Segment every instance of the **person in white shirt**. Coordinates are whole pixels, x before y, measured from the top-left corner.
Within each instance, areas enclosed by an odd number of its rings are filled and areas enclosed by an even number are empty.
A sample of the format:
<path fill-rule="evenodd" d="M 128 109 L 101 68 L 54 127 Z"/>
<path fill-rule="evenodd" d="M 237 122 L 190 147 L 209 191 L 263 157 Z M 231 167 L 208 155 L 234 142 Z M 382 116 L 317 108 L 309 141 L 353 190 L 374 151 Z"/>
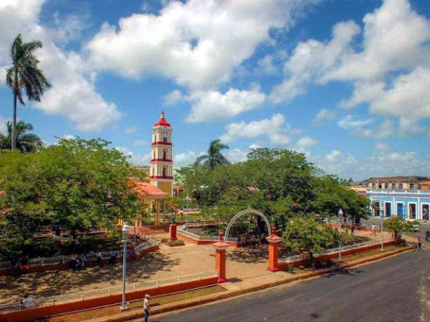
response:
<path fill-rule="evenodd" d="M 149 317 L 151 310 L 149 301 L 150 295 L 148 294 L 146 294 L 143 302 L 144 316 L 144 322 L 148 322 L 149 321 Z"/>
<path fill-rule="evenodd" d="M 28 309 L 34 307 L 35 305 L 34 301 L 32 297 L 30 295 L 26 294 L 24 297 L 24 300 L 22 302 L 24 309 Z"/>

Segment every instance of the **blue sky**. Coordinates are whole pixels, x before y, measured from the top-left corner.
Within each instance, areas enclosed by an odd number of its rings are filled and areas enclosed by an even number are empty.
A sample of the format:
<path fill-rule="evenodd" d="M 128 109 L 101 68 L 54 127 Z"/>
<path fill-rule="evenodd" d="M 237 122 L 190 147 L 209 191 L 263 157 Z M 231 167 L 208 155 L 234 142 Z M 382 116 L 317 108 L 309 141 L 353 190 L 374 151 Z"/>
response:
<path fill-rule="evenodd" d="M 18 33 L 22 33 L 25 41 L 39 39 L 45 47 L 37 52 L 41 64 L 53 86 L 39 103 L 19 109 L 19 119 L 33 124 L 36 132 L 48 143 L 55 143 L 56 137 L 79 136 L 86 138 L 101 137 L 112 141 L 112 145 L 130 156 L 133 163 L 147 164 L 149 159 L 151 128 L 163 110 L 174 129 L 174 150 L 176 167 L 191 162 L 206 149 L 211 140 L 218 138 L 230 146 L 227 156 L 232 161 L 244 160 L 250 148 L 259 146 L 293 149 L 307 154 L 309 159 L 328 172 L 347 178 L 363 179 L 370 176 L 398 175 L 430 175 L 429 149 L 430 123 L 430 2 L 418 0 L 271 0 L 258 1 L 239 0 L 142 1 L 2 0 L 0 4 L 0 81 L 4 85 L 4 71 L 10 63 L 8 53 L 10 44 Z M 9 89 L 0 84 L 0 132 L 12 113 L 12 96 Z"/>

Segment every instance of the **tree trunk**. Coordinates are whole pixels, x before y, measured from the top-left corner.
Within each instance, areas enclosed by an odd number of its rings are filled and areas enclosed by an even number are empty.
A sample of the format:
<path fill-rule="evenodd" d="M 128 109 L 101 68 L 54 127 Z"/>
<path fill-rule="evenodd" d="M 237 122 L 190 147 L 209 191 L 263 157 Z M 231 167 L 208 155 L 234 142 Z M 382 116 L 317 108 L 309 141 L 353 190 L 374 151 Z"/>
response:
<path fill-rule="evenodd" d="M 11 142 L 11 149 L 12 151 L 16 149 L 16 132 L 17 114 L 17 95 L 14 91 L 14 98 L 13 115 L 12 126 L 11 137 L 12 135 Z"/>

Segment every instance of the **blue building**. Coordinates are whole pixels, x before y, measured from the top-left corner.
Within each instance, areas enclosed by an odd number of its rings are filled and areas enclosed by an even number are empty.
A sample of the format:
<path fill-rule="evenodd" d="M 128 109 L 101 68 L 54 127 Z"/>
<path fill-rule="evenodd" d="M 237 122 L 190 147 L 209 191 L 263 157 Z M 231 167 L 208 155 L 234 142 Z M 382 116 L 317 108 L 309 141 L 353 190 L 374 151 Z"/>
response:
<path fill-rule="evenodd" d="M 428 178 L 414 177 L 392 177 L 390 178 L 371 178 L 367 186 L 366 195 L 371 202 L 371 207 L 372 215 L 388 217 L 395 215 L 404 217 L 405 219 L 416 220 L 429 220 L 430 196 L 430 191 L 428 188 L 429 183 Z"/>

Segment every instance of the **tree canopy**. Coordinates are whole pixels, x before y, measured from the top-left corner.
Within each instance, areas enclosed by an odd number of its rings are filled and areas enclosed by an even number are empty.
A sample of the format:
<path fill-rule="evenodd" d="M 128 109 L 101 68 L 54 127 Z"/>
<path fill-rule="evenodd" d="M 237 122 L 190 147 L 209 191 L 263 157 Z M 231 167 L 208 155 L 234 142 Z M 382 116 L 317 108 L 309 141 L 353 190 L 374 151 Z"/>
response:
<path fill-rule="evenodd" d="M 398 216 L 393 216 L 383 221 L 383 227 L 389 231 L 393 232 L 395 236 L 395 238 L 400 237 L 403 233 L 412 231 L 413 229 L 413 225 L 416 223 L 407 220 L 402 217 Z"/>
<path fill-rule="evenodd" d="M 318 222 L 314 216 L 298 216 L 290 220 L 282 236 L 284 242 L 286 246 L 291 248 L 293 252 L 305 251 L 309 253 L 311 259 L 314 259 L 314 255 L 322 252 L 327 249 L 334 248 L 338 246 L 352 243 L 353 239 L 346 231 L 341 234 L 335 229 L 325 224 Z"/>
<path fill-rule="evenodd" d="M 221 152 L 222 150 L 230 148 L 226 145 L 221 143 L 219 139 L 218 139 L 211 142 L 208 150 L 206 155 L 199 156 L 196 161 L 195 163 L 198 165 L 202 163 L 205 167 L 212 169 L 219 165 L 225 165 L 230 163 Z"/>
<path fill-rule="evenodd" d="M 39 136 L 35 134 L 27 132 L 34 130 L 32 124 L 26 123 L 21 121 L 16 124 L 16 148 L 23 153 L 34 152 L 38 151 L 43 145 L 43 143 Z M 0 149 L 11 149 L 12 145 L 12 122 L 8 121 L 7 124 L 7 133 L 4 134 L 0 133 Z"/>
<path fill-rule="evenodd" d="M 130 167 L 126 157 L 116 150 L 108 148 L 109 142 L 100 139 L 87 141 L 79 138 L 75 140 L 61 140 L 56 144 L 42 149 L 39 153 L 29 154 L 24 154 L 11 151 L 0 154 L 0 189 L 6 193 L 0 199 L 0 209 L 6 210 L 0 219 L 0 237 L 8 241 L 6 248 L 11 245 L 25 252 L 26 245 L 32 245 L 34 241 L 34 236 L 41 226 L 54 224 L 68 227 L 71 231 L 71 236 L 76 237 L 76 233 L 86 231 L 92 228 L 112 228 L 121 219 L 127 220 L 134 217 L 138 208 L 142 206 L 140 198 L 135 194 L 130 183 L 130 177 L 142 177 L 143 173 Z M 11 252 L 10 248 L 1 252 Z"/>
<path fill-rule="evenodd" d="M 15 39 L 12 45 L 10 53 L 11 53 L 12 66 L 7 69 L 6 78 L 6 84 L 12 91 L 14 96 L 13 115 L 11 137 L 12 135 L 12 150 L 16 148 L 16 141 L 17 109 L 18 100 L 20 104 L 25 105 L 23 94 L 24 89 L 28 100 L 40 102 L 42 94 L 51 86 L 47 80 L 42 70 L 38 68 L 39 61 L 34 54 L 34 51 L 42 47 L 42 43 L 39 41 L 35 41 L 24 43 L 22 40 L 21 33 Z"/>
<path fill-rule="evenodd" d="M 251 151 L 246 161 L 232 164 L 220 165 L 213 168 L 195 165 L 190 165 L 179 170 L 177 179 L 185 184 L 191 195 L 201 207 L 208 209 L 207 213 L 228 213 L 232 216 L 238 211 L 250 206 L 261 211 L 267 215 L 272 222 L 277 224 L 280 229 L 284 229 L 289 219 L 299 214 L 317 214 L 323 216 L 336 216 L 340 207 L 346 215 L 358 220 L 368 215 L 368 202 L 366 198 L 359 195 L 347 188 L 345 184 L 335 177 L 326 175 L 318 168 L 307 160 L 305 154 L 282 149 L 270 149 L 264 148 Z"/>

